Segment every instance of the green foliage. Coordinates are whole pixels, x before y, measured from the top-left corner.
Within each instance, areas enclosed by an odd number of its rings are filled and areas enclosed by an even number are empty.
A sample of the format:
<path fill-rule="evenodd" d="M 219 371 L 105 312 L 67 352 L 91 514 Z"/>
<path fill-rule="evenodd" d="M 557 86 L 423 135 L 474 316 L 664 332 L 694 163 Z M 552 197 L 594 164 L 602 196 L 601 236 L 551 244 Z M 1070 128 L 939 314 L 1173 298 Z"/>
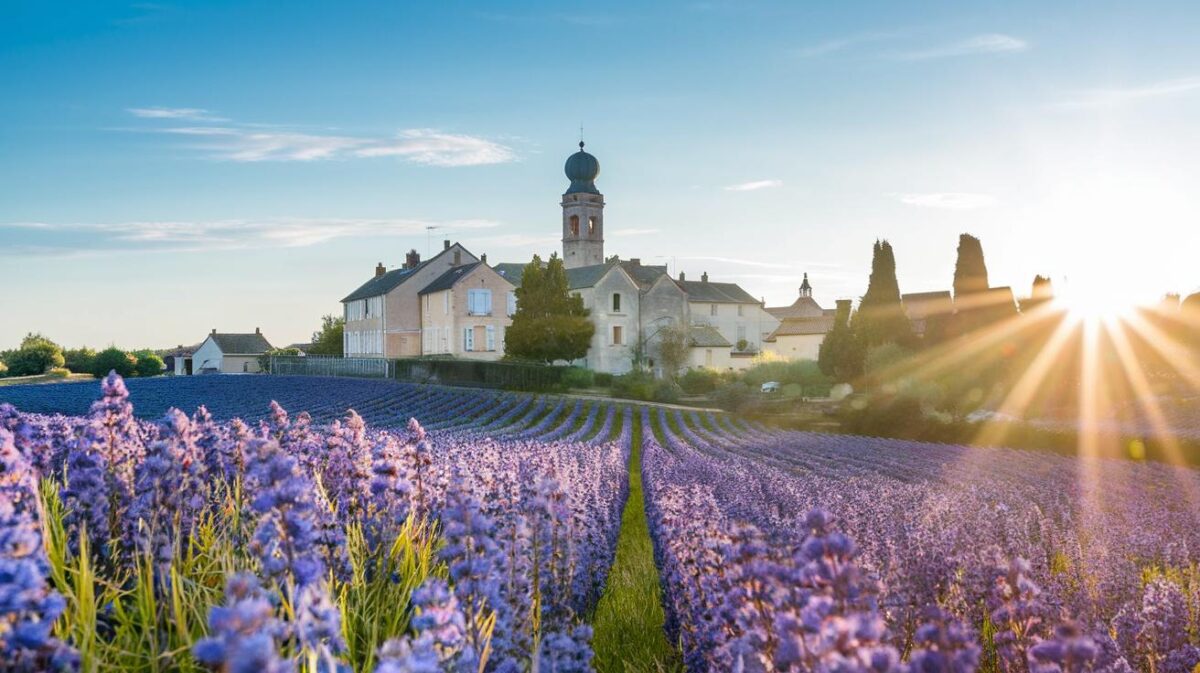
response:
<path fill-rule="evenodd" d="M 569 389 L 589 388 L 593 386 L 595 381 L 594 373 L 588 369 L 580 367 L 568 367 L 562 373 L 562 377 L 561 381 L 563 386 Z"/>
<path fill-rule="evenodd" d="M 136 359 L 136 372 L 138 377 L 151 377 L 163 374 L 165 366 L 163 359 L 154 352 L 145 351 L 143 352 L 137 352 L 134 356 Z"/>
<path fill-rule="evenodd" d="M 670 645 L 663 631 L 664 616 L 658 570 L 655 563 L 643 496 L 640 464 L 643 433 L 651 431 L 641 426 L 641 414 L 633 414 L 632 449 L 629 460 L 629 495 L 624 508 L 614 563 L 609 573 L 605 592 L 598 604 L 591 622 L 594 629 L 593 645 L 595 670 L 613 673 L 675 673 L 683 670 L 679 652 Z"/>
<path fill-rule="evenodd" d="M 597 387 L 609 387 L 613 385 L 614 377 L 611 373 L 603 372 L 594 372 L 594 382 Z"/>
<path fill-rule="evenodd" d="M 46 375 L 51 378 L 62 379 L 68 378 L 71 374 L 71 371 L 63 367 L 55 367 L 47 371 Z"/>
<path fill-rule="evenodd" d="M 739 381 L 725 384 L 714 391 L 711 397 L 714 403 L 721 408 L 733 412 L 745 413 L 751 411 L 757 404 L 759 400 L 757 393 L 745 383 Z"/>
<path fill-rule="evenodd" d="M 819 347 L 818 364 L 821 371 L 828 377 L 837 382 L 846 382 L 856 379 L 864 372 L 866 349 L 864 344 L 851 326 L 851 317 L 848 302 L 838 306 L 833 328 L 827 333 Z"/>
<path fill-rule="evenodd" d="M 953 285 L 955 302 L 972 294 L 984 292 L 990 287 L 987 270 L 981 243 L 979 239 L 966 233 L 960 235 Z"/>
<path fill-rule="evenodd" d="M 544 266 L 536 254 L 523 271 L 521 287 L 516 289 L 517 309 L 505 336 L 505 351 L 507 355 L 520 359 L 549 363 L 559 360 L 571 361 L 585 357 L 595 330 L 582 303 L 582 298 L 570 292 L 563 261 L 554 254 Z"/>
<path fill-rule="evenodd" d="M 912 356 L 912 351 L 898 344 L 888 343 L 868 349 L 865 359 L 864 372 L 877 382 L 884 381 L 895 376 L 895 368 L 903 362 Z"/>
<path fill-rule="evenodd" d="M 768 381 L 774 381 L 784 384 L 798 384 L 804 386 L 827 386 L 831 381 L 822 371 L 817 361 L 809 360 L 773 360 L 771 361 L 762 361 L 744 372 L 744 379 L 747 384 L 757 387 Z"/>
<path fill-rule="evenodd" d="M 96 355 L 91 372 L 95 378 L 103 378 L 111 371 L 115 371 L 123 377 L 135 376 L 137 369 L 137 357 L 114 346 L 110 346 Z"/>
<path fill-rule="evenodd" d="M 859 340 L 867 347 L 888 343 L 911 344 L 914 338 L 911 324 L 903 310 L 897 279 L 894 253 L 889 242 L 885 240 L 875 242 L 870 278 L 868 287 L 852 323 L 852 327 Z"/>
<path fill-rule="evenodd" d="M 92 373 L 94 360 L 96 356 L 96 350 L 86 347 L 64 350 L 65 367 L 74 373 L 88 374 Z"/>
<path fill-rule="evenodd" d="M 628 373 L 614 377 L 612 381 L 612 393 L 615 397 L 645 401 L 653 400 L 658 382 L 650 372 L 643 370 L 634 370 Z"/>
<path fill-rule="evenodd" d="M 659 331 L 655 340 L 654 348 L 658 361 L 667 377 L 673 381 L 676 377 L 680 369 L 687 363 L 690 349 L 689 329 L 686 325 L 674 324 L 663 328 Z"/>
<path fill-rule="evenodd" d="M 10 376 L 28 376 L 42 374 L 53 368 L 61 367 L 65 364 L 62 348 L 57 344 L 38 333 L 28 333 L 17 350 L 8 352 L 5 359 Z"/>
<path fill-rule="evenodd" d="M 9 371 L 6 363 L 0 360 L 0 377 L 4 377 L 7 376 Z"/>
<path fill-rule="evenodd" d="M 868 396 L 856 396 L 841 407 L 842 424 L 845 431 L 854 434 L 884 437 L 915 438 L 927 437 L 931 427 L 941 422 L 937 417 L 927 414 L 923 408 L 921 401 L 917 396 L 908 394 L 880 394 Z"/>
<path fill-rule="evenodd" d="M 682 389 L 686 394 L 696 395 L 709 393 L 716 389 L 721 380 L 721 374 L 714 369 L 706 368 L 694 368 L 688 370 L 679 380 Z"/>
<path fill-rule="evenodd" d="M 655 385 L 651 397 L 652 401 L 663 403 L 677 403 L 682 393 L 682 390 L 678 383 L 670 380 L 661 380 Z"/>
<path fill-rule="evenodd" d="M 311 355 L 324 355 L 343 356 L 343 338 L 345 321 L 343 317 L 328 314 L 322 317 L 322 327 L 312 335 L 312 347 L 308 350 Z"/>
<path fill-rule="evenodd" d="M 276 348 L 268 350 L 257 358 L 258 364 L 261 371 L 265 373 L 270 373 L 270 361 L 272 356 L 298 356 L 303 354 L 299 348 L 293 347 L 287 347 L 283 348 Z"/>

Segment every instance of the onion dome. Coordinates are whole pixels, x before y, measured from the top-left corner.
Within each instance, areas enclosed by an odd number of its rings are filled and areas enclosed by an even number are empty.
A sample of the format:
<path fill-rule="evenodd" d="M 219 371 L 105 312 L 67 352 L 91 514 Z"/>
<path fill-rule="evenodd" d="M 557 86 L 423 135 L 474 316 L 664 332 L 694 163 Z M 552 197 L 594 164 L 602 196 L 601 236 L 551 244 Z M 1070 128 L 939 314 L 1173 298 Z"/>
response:
<path fill-rule="evenodd" d="M 584 141 L 579 142 L 579 151 L 569 156 L 565 164 L 564 171 L 571 183 L 566 193 L 568 194 L 582 192 L 586 193 L 599 194 L 594 182 L 600 171 L 599 162 L 594 156 L 584 150 Z"/>

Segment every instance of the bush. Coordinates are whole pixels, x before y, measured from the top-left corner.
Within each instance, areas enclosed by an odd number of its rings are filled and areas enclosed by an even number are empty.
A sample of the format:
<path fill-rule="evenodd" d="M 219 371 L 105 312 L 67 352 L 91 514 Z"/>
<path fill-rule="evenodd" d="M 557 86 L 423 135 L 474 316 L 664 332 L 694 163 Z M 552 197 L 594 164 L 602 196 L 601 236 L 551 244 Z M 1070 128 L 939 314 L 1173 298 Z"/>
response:
<path fill-rule="evenodd" d="M 55 367 L 47 371 L 46 375 L 52 378 L 64 379 L 69 377 L 72 372 L 66 368 L 62 367 Z"/>
<path fill-rule="evenodd" d="M 569 389 L 589 388 L 592 387 L 595 381 L 595 376 L 592 371 L 581 367 L 568 367 L 562 373 L 562 385 Z"/>
<path fill-rule="evenodd" d="M 638 370 L 614 377 L 612 383 L 612 392 L 614 396 L 626 399 L 649 401 L 653 399 L 659 382 L 649 372 Z"/>
<path fill-rule="evenodd" d="M 257 358 L 259 368 L 262 373 L 271 373 L 271 358 L 274 356 L 299 356 L 304 354 L 299 348 L 293 347 L 286 347 L 284 348 L 276 348 L 268 350 L 262 355 Z"/>
<path fill-rule="evenodd" d="M 746 412 L 757 406 L 758 400 L 753 389 L 741 382 L 733 382 L 723 385 L 714 391 L 711 397 L 716 405 L 731 412 Z"/>
<path fill-rule="evenodd" d="M 0 377 L 4 377 L 8 375 L 8 366 L 4 362 L 0 361 Z"/>
<path fill-rule="evenodd" d="M 660 381 L 655 385 L 652 395 L 652 400 L 656 402 L 665 403 L 677 403 L 682 393 L 680 385 L 671 381 Z"/>
<path fill-rule="evenodd" d="M 716 370 L 705 368 L 695 368 L 687 371 L 680 379 L 680 385 L 683 392 L 692 395 L 697 395 L 710 393 L 717 388 L 721 380 L 721 374 Z"/>
<path fill-rule="evenodd" d="M 603 372 L 596 372 L 594 375 L 594 385 L 601 387 L 611 387 L 613 384 L 614 377 L 611 373 Z"/>
<path fill-rule="evenodd" d="M 124 377 L 129 377 L 135 375 L 137 368 L 137 358 L 114 346 L 106 349 L 97 354 L 93 362 L 92 374 L 97 378 L 104 378 L 111 370 Z"/>
<path fill-rule="evenodd" d="M 939 415 L 927 413 L 920 397 L 914 394 L 896 394 L 859 395 L 846 400 L 840 410 L 843 429 L 852 434 L 933 441 L 952 441 L 959 436 L 959 425 Z"/>
<path fill-rule="evenodd" d="M 75 349 L 71 349 L 64 351 L 65 367 L 73 373 L 81 373 L 88 374 L 92 373 L 96 350 L 85 347 Z"/>
<path fill-rule="evenodd" d="M 151 377 L 161 375 L 165 369 L 165 364 L 161 357 L 154 353 L 145 353 L 136 356 L 136 372 L 139 377 Z"/>
<path fill-rule="evenodd" d="M 49 340 L 37 334 L 29 334 L 23 340 L 19 349 L 8 354 L 6 361 L 11 376 L 26 376 L 42 374 L 53 368 L 64 366 L 64 359 L 61 347 Z"/>

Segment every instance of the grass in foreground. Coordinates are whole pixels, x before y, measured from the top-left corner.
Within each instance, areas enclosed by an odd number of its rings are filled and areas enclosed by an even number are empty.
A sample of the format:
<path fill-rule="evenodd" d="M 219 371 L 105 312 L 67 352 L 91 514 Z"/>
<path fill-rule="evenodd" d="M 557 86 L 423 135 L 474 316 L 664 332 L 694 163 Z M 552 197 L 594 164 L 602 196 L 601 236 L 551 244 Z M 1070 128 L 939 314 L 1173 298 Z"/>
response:
<path fill-rule="evenodd" d="M 662 609 L 658 571 L 655 564 L 644 506 L 640 469 L 642 428 L 639 414 L 634 414 L 633 443 L 629 464 L 630 492 L 623 514 L 615 561 L 608 578 L 607 588 L 598 605 L 593 620 L 594 634 L 595 668 L 601 673 L 651 673 L 683 671 L 680 652 L 669 643 L 663 630 L 664 614 Z"/>

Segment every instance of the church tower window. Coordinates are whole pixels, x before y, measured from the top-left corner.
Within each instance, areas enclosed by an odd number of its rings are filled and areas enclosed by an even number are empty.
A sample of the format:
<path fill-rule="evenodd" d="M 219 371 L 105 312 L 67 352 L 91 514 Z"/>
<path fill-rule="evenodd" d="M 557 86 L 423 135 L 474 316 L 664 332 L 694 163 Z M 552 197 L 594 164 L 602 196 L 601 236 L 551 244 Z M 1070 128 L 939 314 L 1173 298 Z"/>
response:
<path fill-rule="evenodd" d="M 580 223 L 578 215 L 571 215 L 569 220 L 570 222 L 570 229 L 572 236 L 579 236 L 580 230 Z"/>
<path fill-rule="evenodd" d="M 596 216 L 589 216 L 588 221 L 588 236 L 594 236 L 596 232 L 597 220 Z"/>

